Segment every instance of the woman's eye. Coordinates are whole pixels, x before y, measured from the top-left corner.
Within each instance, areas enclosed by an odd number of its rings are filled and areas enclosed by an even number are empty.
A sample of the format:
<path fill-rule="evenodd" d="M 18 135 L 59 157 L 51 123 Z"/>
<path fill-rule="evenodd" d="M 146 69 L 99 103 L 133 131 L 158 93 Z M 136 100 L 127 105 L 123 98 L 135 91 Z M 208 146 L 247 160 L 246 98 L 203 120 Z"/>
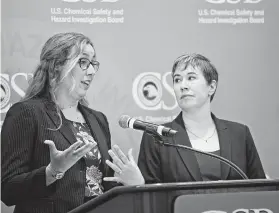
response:
<path fill-rule="evenodd" d="M 180 79 L 179 78 L 175 78 L 174 81 L 176 83 L 180 82 Z"/>
<path fill-rule="evenodd" d="M 82 60 L 79 62 L 83 65 L 85 65 L 89 62 L 86 60 Z"/>
<path fill-rule="evenodd" d="M 193 80 L 197 78 L 193 76 L 189 76 L 188 79 L 189 80 Z"/>

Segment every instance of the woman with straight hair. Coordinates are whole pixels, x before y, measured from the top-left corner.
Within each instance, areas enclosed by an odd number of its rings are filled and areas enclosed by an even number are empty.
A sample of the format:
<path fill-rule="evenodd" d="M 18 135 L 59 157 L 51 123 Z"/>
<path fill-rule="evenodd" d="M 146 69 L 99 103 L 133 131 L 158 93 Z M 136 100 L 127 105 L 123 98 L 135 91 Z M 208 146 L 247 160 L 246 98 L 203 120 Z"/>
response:
<path fill-rule="evenodd" d="M 199 54 L 187 54 L 179 57 L 175 60 L 172 70 L 173 88 L 177 101 L 181 111 L 177 117 L 171 122 L 164 125 L 177 131 L 177 134 L 172 138 L 162 138 L 163 142 L 175 145 L 181 145 L 190 147 L 208 153 L 214 154 L 223 157 L 237 165 L 245 174 L 249 179 L 264 179 L 265 175 L 262 164 L 249 129 L 246 125 L 231 121 L 221 119 L 215 116 L 211 110 L 211 103 L 214 97 L 218 83 L 218 73 L 215 67 L 210 60 Z M 183 149 L 165 146 L 162 145 L 153 137 L 144 132 L 141 143 L 138 164 L 146 183 L 188 182 L 199 181 L 233 180 L 242 179 L 241 175 L 229 166 L 210 156 Z"/>

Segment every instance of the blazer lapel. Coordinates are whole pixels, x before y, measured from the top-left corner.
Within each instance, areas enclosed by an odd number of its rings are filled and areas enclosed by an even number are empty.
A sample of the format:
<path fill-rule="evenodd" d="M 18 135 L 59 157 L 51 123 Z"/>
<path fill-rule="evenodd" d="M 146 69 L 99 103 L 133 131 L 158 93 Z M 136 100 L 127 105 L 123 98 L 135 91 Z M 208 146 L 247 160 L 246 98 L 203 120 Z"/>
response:
<path fill-rule="evenodd" d="M 231 161 L 231 144 L 229 132 L 227 127 L 225 123 L 221 120 L 217 118 L 212 114 L 212 116 L 213 120 L 214 120 L 218 135 L 220 147 L 220 155 L 230 161 Z M 221 176 L 222 180 L 226 180 L 229 174 L 231 167 L 223 163 L 221 163 Z"/>
<path fill-rule="evenodd" d="M 176 148 L 178 153 L 182 160 L 185 166 L 188 170 L 193 178 L 197 181 L 202 181 L 201 175 L 197 159 L 194 152 L 192 151 L 180 148 Z M 182 145 L 192 148 L 188 135 L 185 129 L 184 123 L 182 117 L 182 113 L 180 113 L 177 117 L 172 123 L 172 128 L 178 131 L 176 135 L 172 138 L 173 144 Z"/>
<path fill-rule="evenodd" d="M 99 151 L 100 151 L 102 160 L 101 163 L 106 172 L 108 171 L 108 167 L 105 162 L 108 158 L 109 161 L 110 157 L 108 153 L 108 149 L 107 142 L 104 132 L 101 128 L 100 124 L 98 122 L 97 118 L 92 112 L 88 110 L 80 104 L 79 103 L 78 107 L 86 121 L 90 129 L 91 133 L 93 137 L 96 141 L 98 145 Z"/>
<path fill-rule="evenodd" d="M 47 100 L 45 100 L 45 106 L 47 110 L 46 111 L 48 115 L 52 121 L 55 127 L 58 128 L 62 118 L 62 125 L 58 130 L 65 138 L 70 144 L 72 144 L 76 142 L 76 138 L 72 130 L 69 126 L 67 122 L 65 122 L 65 118 L 62 112 L 61 113 L 61 119 L 60 119 L 56 109 L 55 103 L 51 101 Z"/>

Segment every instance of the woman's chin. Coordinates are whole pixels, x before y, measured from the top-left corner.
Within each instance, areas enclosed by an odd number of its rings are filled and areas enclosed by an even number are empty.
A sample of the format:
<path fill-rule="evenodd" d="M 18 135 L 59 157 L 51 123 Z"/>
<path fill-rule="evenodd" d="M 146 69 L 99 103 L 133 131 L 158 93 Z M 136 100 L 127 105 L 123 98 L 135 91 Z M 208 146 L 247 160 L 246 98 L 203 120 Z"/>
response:
<path fill-rule="evenodd" d="M 179 103 L 179 107 L 184 110 L 190 110 L 196 107 L 194 106 L 197 105 L 193 102 L 189 102 L 191 101 L 187 102 Z"/>
<path fill-rule="evenodd" d="M 85 97 L 87 92 L 87 90 L 80 90 L 77 92 L 76 93 L 74 96 L 75 98 L 79 100 Z"/>

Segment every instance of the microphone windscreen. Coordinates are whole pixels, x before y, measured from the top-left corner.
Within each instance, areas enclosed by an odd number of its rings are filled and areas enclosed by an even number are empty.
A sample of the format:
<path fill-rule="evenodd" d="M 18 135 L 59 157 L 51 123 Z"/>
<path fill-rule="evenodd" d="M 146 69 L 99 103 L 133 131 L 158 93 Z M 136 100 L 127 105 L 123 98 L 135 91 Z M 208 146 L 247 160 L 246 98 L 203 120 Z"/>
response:
<path fill-rule="evenodd" d="M 132 118 L 130 116 L 126 115 L 122 115 L 119 119 L 119 125 L 123 128 L 129 128 L 129 120 Z"/>

